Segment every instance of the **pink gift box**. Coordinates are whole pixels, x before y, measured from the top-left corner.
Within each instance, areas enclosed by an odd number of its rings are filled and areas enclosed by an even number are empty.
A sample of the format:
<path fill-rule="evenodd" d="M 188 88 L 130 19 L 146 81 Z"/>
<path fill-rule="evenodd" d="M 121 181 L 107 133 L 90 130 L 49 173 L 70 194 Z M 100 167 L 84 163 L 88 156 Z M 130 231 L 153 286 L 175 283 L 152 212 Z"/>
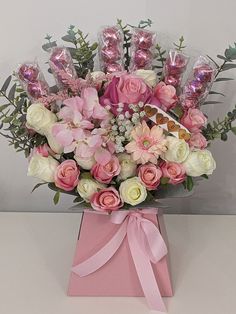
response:
<path fill-rule="evenodd" d="M 80 277 L 76 274 L 71 272 L 68 291 L 68 296 L 144 296 L 136 271 L 133 260 L 131 255 L 127 238 L 125 238 L 119 249 L 111 259 L 102 267 L 95 272 L 85 277 Z M 73 265 L 74 266 L 86 260 L 93 255 L 105 245 L 113 236 L 116 233 L 120 226 L 112 223 L 108 215 L 91 214 L 87 212 L 83 213 L 76 249 Z M 168 255 L 161 259 L 158 263 L 152 264 L 154 274 L 162 296 L 168 297 L 173 296 L 173 292 L 172 287 L 169 269 Z M 167 244 L 166 232 L 162 215 L 151 214 L 143 216 L 155 224 L 159 229 L 166 244 Z"/>

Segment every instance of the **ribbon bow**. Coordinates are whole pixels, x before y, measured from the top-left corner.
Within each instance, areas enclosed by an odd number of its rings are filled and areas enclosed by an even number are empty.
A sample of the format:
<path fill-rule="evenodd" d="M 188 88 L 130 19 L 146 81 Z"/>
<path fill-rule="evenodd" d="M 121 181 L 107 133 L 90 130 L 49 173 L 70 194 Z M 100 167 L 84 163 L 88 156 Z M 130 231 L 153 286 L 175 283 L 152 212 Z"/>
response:
<path fill-rule="evenodd" d="M 83 262 L 73 267 L 72 271 L 81 277 L 86 276 L 96 271 L 108 262 L 118 250 L 126 236 L 128 241 L 132 257 L 140 283 L 145 296 L 151 310 L 166 312 L 166 308 L 161 296 L 153 271 L 151 263 L 156 263 L 162 259 L 167 253 L 167 248 L 163 239 L 156 225 L 151 221 L 143 217 L 143 214 L 150 214 L 157 213 L 157 209 L 145 209 L 141 210 L 112 212 L 111 216 L 111 221 L 112 223 L 121 225 L 116 233 L 105 246 L 92 256 Z"/>

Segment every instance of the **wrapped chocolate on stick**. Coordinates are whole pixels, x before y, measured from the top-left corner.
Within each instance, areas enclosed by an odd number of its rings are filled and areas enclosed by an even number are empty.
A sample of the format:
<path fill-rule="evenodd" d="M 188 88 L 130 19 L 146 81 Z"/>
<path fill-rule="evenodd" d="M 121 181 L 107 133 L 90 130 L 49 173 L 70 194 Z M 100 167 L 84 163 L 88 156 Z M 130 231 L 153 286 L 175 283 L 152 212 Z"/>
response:
<path fill-rule="evenodd" d="M 174 49 L 171 49 L 166 59 L 164 66 L 164 80 L 167 85 L 171 85 L 175 87 L 177 90 L 181 85 L 183 75 L 187 67 L 188 61 L 189 61 L 189 57 L 181 52 Z"/>
<path fill-rule="evenodd" d="M 181 96 L 181 103 L 184 108 L 189 108 L 199 106 L 204 102 L 209 93 L 214 80 L 215 76 L 217 70 L 215 64 L 206 56 L 200 56 L 195 63 L 187 81 L 183 88 L 183 93 Z"/>
<path fill-rule="evenodd" d="M 45 79 L 43 74 L 38 65 L 37 62 L 27 62 L 22 64 L 18 67 L 17 74 L 17 75 L 22 87 L 27 93 L 29 97 L 32 101 L 45 97 L 49 94 L 49 87 Z"/>
<path fill-rule="evenodd" d="M 135 71 L 139 69 L 143 69 L 148 70 L 152 68 L 152 66 L 154 51 L 153 51 L 155 47 L 156 33 L 154 32 L 138 28 L 134 28 L 131 40 L 131 52 L 130 69 L 131 71 Z"/>
<path fill-rule="evenodd" d="M 51 54 L 49 60 L 49 64 L 55 79 L 59 88 L 67 88 L 68 86 L 68 82 L 72 79 L 76 79 L 77 77 L 76 71 L 73 62 L 72 58 L 68 49 L 64 47 L 54 47 L 51 52 Z"/>
<path fill-rule="evenodd" d="M 105 72 L 108 73 L 118 72 L 124 70 L 123 59 L 123 34 L 121 29 L 117 26 L 106 26 L 100 31 L 98 36 L 99 42 L 99 53 L 101 69 Z"/>

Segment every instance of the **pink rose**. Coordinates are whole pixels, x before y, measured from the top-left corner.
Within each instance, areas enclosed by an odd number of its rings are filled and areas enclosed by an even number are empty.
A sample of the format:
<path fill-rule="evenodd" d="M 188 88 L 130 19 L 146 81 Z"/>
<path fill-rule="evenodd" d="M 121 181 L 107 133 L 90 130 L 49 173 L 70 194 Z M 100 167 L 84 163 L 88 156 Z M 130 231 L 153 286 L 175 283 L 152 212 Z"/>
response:
<path fill-rule="evenodd" d="M 151 91 L 150 89 L 145 83 L 143 79 L 135 75 L 129 74 L 124 74 L 120 76 L 119 81 L 117 86 L 117 90 L 119 101 L 119 102 L 127 104 L 136 104 L 141 101 L 145 103 L 150 99 L 151 95 Z"/>
<path fill-rule="evenodd" d="M 123 202 L 120 197 L 118 192 L 114 187 L 111 187 L 100 190 L 99 192 L 94 193 L 91 199 L 91 204 L 93 208 L 94 209 L 98 211 L 107 212 L 115 211 L 117 210 L 123 206 Z"/>
<path fill-rule="evenodd" d="M 41 156 L 46 157 L 55 155 L 55 154 L 51 149 L 48 144 L 45 143 L 45 144 L 35 147 L 34 148 L 32 151 L 32 152 L 29 158 L 30 158 L 36 154 L 40 154 Z"/>
<path fill-rule="evenodd" d="M 205 149 L 207 146 L 207 141 L 205 137 L 199 132 L 198 133 L 194 133 L 192 134 L 190 139 L 188 143 L 191 149 Z"/>
<path fill-rule="evenodd" d="M 207 119 L 205 116 L 199 109 L 195 108 L 190 108 L 186 111 L 185 112 L 180 121 L 189 131 L 194 133 L 199 132 L 200 129 L 206 124 L 207 120 Z"/>
<path fill-rule="evenodd" d="M 78 179 L 80 172 L 79 168 L 77 166 L 76 162 L 73 160 L 64 160 L 57 168 L 55 174 L 55 184 L 57 187 L 62 189 L 66 191 L 70 191 L 74 189 L 78 184 Z"/>
<path fill-rule="evenodd" d="M 158 83 L 154 91 L 154 96 L 159 103 L 160 101 L 161 107 L 162 109 L 166 111 L 170 110 L 172 108 L 176 105 L 178 99 L 176 95 L 176 89 L 171 85 L 167 85 L 163 82 L 159 82 L 161 83 Z"/>
<path fill-rule="evenodd" d="M 160 180 L 162 176 L 162 172 L 160 168 L 155 165 L 151 163 L 146 163 L 148 164 L 141 165 L 138 170 L 138 175 L 141 181 L 148 190 L 155 190 L 158 186 L 160 184 Z"/>
<path fill-rule="evenodd" d="M 168 183 L 175 185 L 183 182 L 186 178 L 186 173 L 184 168 L 181 164 L 173 162 L 164 162 L 161 166 L 162 174 L 163 172 L 163 177 L 169 178 L 169 182 Z"/>
<path fill-rule="evenodd" d="M 120 173 L 121 168 L 118 158 L 114 156 L 113 155 L 109 162 L 104 165 L 97 163 L 92 167 L 91 172 L 91 173 L 96 180 L 101 183 L 108 184 L 110 183 L 112 179 Z"/>
<path fill-rule="evenodd" d="M 105 91 L 103 95 L 100 99 L 100 103 L 104 106 L 114 104 L 118 104 L 119 102 L 118 94 L 117 90 L 117 86 L 119 81 L 119 77 L 115 77 L 115 75 L 112 79 L 112 80 L 105 89 Z"/>

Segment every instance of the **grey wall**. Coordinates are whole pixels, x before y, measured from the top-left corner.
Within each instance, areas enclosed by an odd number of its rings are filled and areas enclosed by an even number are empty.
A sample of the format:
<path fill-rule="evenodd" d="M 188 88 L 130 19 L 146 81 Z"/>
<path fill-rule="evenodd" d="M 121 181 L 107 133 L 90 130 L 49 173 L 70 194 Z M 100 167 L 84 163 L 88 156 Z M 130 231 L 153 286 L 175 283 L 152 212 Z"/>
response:
<path fill-rule="evenodd" d="M 68 25 L 72 24 L 77 25 L 83 30 L 90 32 L 91 38 L 95 38 L 98 28 L 105 24 L 113 24 L 118 16 L 133 25 L 142 18 L 151 18 L 154 23 L 153 27 L 157 32 L 160 43 L 167 48 L 183 34 L 187 41 L 189 54 L 193 56 L 204 53 L 214 56 L 218 53 L 222 53 L 225 47 L 236 40 L 235 24 L 236 0 L 217 1 L 207 0 L 183 0 L 175 1 L 145 0 L 114 1 L 102 0 L 98 1 L 72 0 L 68 1 L 42 0 L 38 2 L 30 0 L 15 1 L 13 2 L 0 0 L 1 5 L 0 28 L 1 47 L 0 52 L 0 81 L 4 80 L 6 76 L 14 70 L 18 63 L 38 57 L 39 63 L 43 66 L 47 56 L 41 49 L 45 33 L 53 34 L 57 38 L 64 34 Z M 211 149 L 217 162 L 217 169 L 208 181 L 202 182 L 191 198 L 170 200 L 166 203 L 171 205 L 169 211 L 203 213 L 236 213 L 235 203 L 236 149 L 236 138 L 232 135 L 228 143 L 215 142 Z M 64 197 L 59 205 L 55 207 L 52 202 L 52 192 L 43 187 L 31 195 L 32 186 L 36 183 L 34 179 L 26 177 L 27 163 L 23 156 L 17 154 L 9 147 L 4 139 L 0 138 L 1 151 L 0 164 L 0 210 L 5 211 L 15 210 L 20 211 L 60 211 L 65 210 L 72 205 L 71 197 Z M 208 107 L 206 112 L 210 118 L 220 117 L 236 103 L 236 82 L 231 82 L 226 85 L 218 84 L 219 89 L 227 94 L 224 105 L 212 105 Z M 236 76 L 236 72 L 231 74 Z"/>

